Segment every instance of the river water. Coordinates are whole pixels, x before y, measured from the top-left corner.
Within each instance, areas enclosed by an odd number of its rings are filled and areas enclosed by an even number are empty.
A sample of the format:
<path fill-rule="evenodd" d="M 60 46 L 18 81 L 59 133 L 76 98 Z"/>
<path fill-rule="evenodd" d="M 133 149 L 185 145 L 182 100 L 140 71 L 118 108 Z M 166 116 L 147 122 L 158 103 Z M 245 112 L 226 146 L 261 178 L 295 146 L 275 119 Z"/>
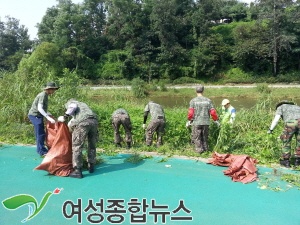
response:
<path fill-rule="evenodd" d="M 171 108 L 175 107 L 184 106 L 189 107 L 189 103 L 192 98 L 184 97 L 175 97 L 173 96 L 172 98 L 166 97 L 152 97 L 151 99 L 159 104 L 160 104 L 165 107 L 169 107 Z M 237 109 L 237 110 L 243 108 L 248 109 L 256 105 L 257 101 L 257 99 L 241 97 L 236 97 L 238 98 L 232 98 L 230 99 L 231 105 Z M 216 107 L 220 106 L 222 101 L 225 98 L 221 97 L 213 97 L 209 99 L 211 99 L 215 107 Z"/>
<path fill-rule="evenodd" d="M 188 97 L 176 96 L 172 96 L 171 98 L 168 96 L 158 96 L 154 97 L 151 97 L 151 100 L 160 104 L 164 107 L 172 108 L 177 107 L 189 107 L 189 103 L 191 99 L 196 96 Z M 254 98 L 248 97 L 242 97 L 236 96 L 238 97 L 232 97 L 228 100 L 232 103 L 230 104 L 238 110 L 243 108 L 245 109 L 249 109 L 257 104 L 258 100 Z M 101 87 L 91 87 L 91 89 L 116 89 L 120 88 L 124 89 L 130 89 L 130 86 L 112 86 L 114 87 L 108 86 L 103 86 Z M 213 97 L 205 96 L 211 99 L 215 107 L 220 107 L 221 103 L 224 98 L 222 97 Z M 268 85 L 271 87 L 283 88 L 294 87 L 300 87 L 300 85 L 299 84 L 295 85 L 281 85 L 277 84 L 279 85 Z M 236 86 L 231 86 L 237 88 L 237 87 L 242 88 L 252 88 L 256 85 L 250 85 Z M 214 88 L 231 87 L 227 85 L 225 86 L 206 86 L 209 88 Z M 300 96 L 296 98 L 294 98 L 295 103 L 300 106 Z M 186 86 L 179 86 L 175 88 L 186 88 Z M 193 86 L 189 86 L 189 88 L 194 88 Z M 275 106 L 277 102 L 274 102 L 274 108 Z"/>

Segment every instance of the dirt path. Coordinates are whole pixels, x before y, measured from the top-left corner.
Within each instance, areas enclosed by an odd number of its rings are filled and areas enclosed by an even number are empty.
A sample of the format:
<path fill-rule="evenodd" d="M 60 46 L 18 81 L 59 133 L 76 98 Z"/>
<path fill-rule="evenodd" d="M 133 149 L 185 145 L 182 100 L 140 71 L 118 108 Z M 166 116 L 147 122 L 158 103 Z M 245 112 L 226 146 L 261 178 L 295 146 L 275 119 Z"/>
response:
<path fill-rule="evenodd" d="M 253 88 L 257 87 L 257 84 L 230 84 L 226 85 L 205 85 L 205 88 Z M 103 85 L 99 86 L 91 86 L 90 88 L 94 90 L 99 89 L 131 89 L 131 86 L 127 85 L 126 86 L 112 85 Z M 273 88 L 300 88 L 300 84 L 269 84 L 268 87 Z M 193 84 L 191 85 L 166 85 L 166 87 L 170 89 L 173 88 L 177 89 L 188 88 L 196 88 L 197 84 Z"/>

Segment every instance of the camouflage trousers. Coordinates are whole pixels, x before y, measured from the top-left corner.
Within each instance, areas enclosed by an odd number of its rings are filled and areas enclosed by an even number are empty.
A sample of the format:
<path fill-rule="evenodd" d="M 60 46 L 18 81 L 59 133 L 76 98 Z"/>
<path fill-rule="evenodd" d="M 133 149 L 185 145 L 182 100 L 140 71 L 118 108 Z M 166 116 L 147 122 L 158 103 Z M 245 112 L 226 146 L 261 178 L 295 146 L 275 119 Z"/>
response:
<path fill-rule="evenodd" d="M 73 167 L 82 168 L 83 164 L 83 162 L 82 151 L 84 147 L 84 143 L 87 137 L 88 145 L 87 154 L 88 152 L 87 159 L 88 163 L 96 163 L 96 146 L 98 139 L 98 121 L 93 118 L 89 118 L 79 123 L 78 125 L 74 126 L 74 129 L 72 133 L 72 161 Z"/>
<path fill-rule="evenodd" d="M 120 129 L 121 125 L 122 125 L 125 131 L 125 142 L 127 143 L 131 143 L 132 141 L 132 136 L 131 129 L 132 131 L 132 126 L 130 118 L 127 114 L 116 114 L 112 119 L 112 126 L 114 130 L 114 142 L 117 144 L 119 144 L 122 140 L 120 133 Z"/>
<path fill-rule="evenodd" d="M 148 126 L 146 130 L 146 145 L 150 146 L 151 144 L 152 146 L 153 138 L 154 133 L 158 134 L 157 135 L 157 146 L 161 146 L 163 144 L 162 137 L 164 135 L 165 129 L 165 123 L 164 119 L 154 119 L 153 121 L 152 119 Z"/>
<path fill-rule="evenodd" d="M 291 142 L 294 135 L 296 139 L 296 142 L 295 157 L 300 157 L 300 135 L 299 131 L 300 125 L 300 119 L 296 120 L 291 120 L 286 122 L 285 125 L 284 129 L 280 137 L 283 143 L 282 152 L 282 158 L 287 159 L 291 157 Z"/>
<path fill-rule="evenodd" d="M 195 145 L 195 151 L 200 153 L 208 150 L 208 141 L 209 129 L 209 125 L 196 125 L 192 127 L 192 141 Z"/>

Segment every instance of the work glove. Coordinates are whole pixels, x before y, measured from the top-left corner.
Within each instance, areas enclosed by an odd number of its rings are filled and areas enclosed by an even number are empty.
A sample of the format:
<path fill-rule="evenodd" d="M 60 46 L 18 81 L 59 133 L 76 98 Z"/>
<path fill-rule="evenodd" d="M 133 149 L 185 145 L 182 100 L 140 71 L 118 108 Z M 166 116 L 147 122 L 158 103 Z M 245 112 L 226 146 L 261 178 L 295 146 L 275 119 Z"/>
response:
<path fill-rule="evenodd" d="M 68 123 L 67 125 L 69 129 L 69 130 L 72 134 L 73 130 L 74 126 L 73 128 L 74 123 L 73 125 L 74 118 L 72 118 Z"/>
<path fill-rule="evenodd" d="M 50 123 L 54 124 L 55 122 L 55 120 L 49 116 L 46 116 L 46 118 Z"/>
<path fill-rule="evenodd" d="M 271 130 L 269 129 L 267 133 L 268 134 L 272 134 L 273 130 Z"/>
<path fill-rule="evenodd" d="M 192 122 L 191 121 L 187 121 L 186 124 L 186 128 L 190 127 L 192 124 Z"/>
<path fill-rule="evenodd" d="M 220 127 L 220 123 L 217 119 L 216 121 L 214 121 L 217 126 Z"/>
<path fill-rule="evenodd" d="M 144 129 L 146 129 L 146 124 L 143 124 L 142 127 Z"/>
<path fill-rule="evenodd" d="M 65 117 L 63 116 L 59 116 L 57 120 L 59 121 L 57 122 L 65 122 Z"/>

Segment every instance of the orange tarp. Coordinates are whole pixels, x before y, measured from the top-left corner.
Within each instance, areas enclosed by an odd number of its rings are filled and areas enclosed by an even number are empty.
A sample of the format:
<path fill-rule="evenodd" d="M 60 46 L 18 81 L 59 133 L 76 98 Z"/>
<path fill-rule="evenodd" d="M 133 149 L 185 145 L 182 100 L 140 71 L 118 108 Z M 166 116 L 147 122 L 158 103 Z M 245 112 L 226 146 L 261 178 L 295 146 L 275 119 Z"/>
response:
<path fill-rule="evenodd" d="M 71 135 L 69 131 L 68 127 L 65 123 L 57 122 L 54 125 L 47 121 L 46 132 L 47 134 L 46 141 L 48 149 L 48 153 L 47 154 L 40 165 L 35 168 L 37 170 L 45 170 L 54 175 L 61 176 L 67 176 L 73 171 L 72 162 L 72 158 Z"/>
<path fill-rule="evenodd" d="M 220 154 L 216 152 L 214 152 L 212 156 L 213 158 L 209 160 L 208 164 L 209 163 L 214 165 L 223 166 L 229 166 L 228 170 L 223 171 L 224 175 L 230 176 L 234 182 L 238 182 L 247 183 L 252 182 L 258 179 L 257 172 L 256 163 L 257 165 L 257 160 L 252 158 L 247 155 L 240 155 L 224 154 Z"/>

